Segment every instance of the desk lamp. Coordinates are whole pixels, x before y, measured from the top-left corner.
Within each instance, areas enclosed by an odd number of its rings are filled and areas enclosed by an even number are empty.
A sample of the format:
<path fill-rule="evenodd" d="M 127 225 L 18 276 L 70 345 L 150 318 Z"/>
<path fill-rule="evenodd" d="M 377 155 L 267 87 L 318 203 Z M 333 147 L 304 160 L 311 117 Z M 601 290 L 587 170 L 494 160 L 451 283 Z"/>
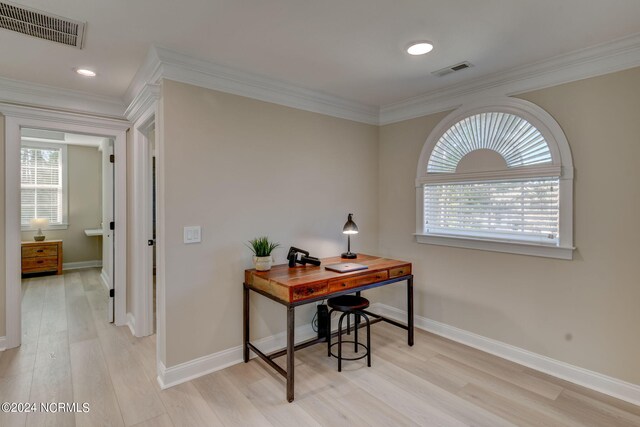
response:
<path fill-rule="evenodd" d="M 34 236 L 34 240 L 37 241 L 43 241 L 45 240 L 45 236 L 42 232 L 42 228 L 47 228 L 49 224 L 49 220 L 46 218 L 34 218 L 30 220 L 30 224 L 32 228 L 37 228 L 37 232 Z"/>
<path fill-rule="evenodd" d="M 357 254 L 350 251 L 350 235 L 359 233 L 357 225 L 353 222 L 352 218 L 353 214 L 349 213 L 348 215 L 348 219 L 343 228 L 343 234 L 346 234 L 348 237 L 348 248 L 347 252 L 343 253 L 340 258 L 347 259 L 353 259 L 357 258 Z"/>

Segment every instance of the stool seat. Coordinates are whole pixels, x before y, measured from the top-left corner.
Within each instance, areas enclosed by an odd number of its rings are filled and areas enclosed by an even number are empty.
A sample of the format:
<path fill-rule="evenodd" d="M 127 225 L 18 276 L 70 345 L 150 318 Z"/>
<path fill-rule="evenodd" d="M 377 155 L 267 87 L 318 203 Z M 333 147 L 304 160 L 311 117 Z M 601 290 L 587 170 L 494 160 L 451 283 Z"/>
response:
<path fill-rule="evenodd" d="M 367 366 L 371 367 L 370 320 L 363 310 L 369 307 L 369 300 L 358 295 L 343 295 L 328 299 L 327 304 L 331 309 L 329 312 L 329 319 L 334 311 L 338 311 L 342 312 L 338 324 L 338 343 L 331 344 L 331 331 L 327 336 L 327 350 L 328 356 L 332 356 L 338 358 L 338 371 L 341 372 L 343 359 L 352 361 L 361 359 L 367 357 Z M 354 346 L 354 352 L 358 352 L 359 348 L 363 348 L 366 350 L 365 354 L 359 357 L 354 357 L 348 358 L 342 356 L 342 343 L 352 343 Z M 350 316 L 354 316 L 354 340 L 347 341 L 343 341 L 342 334 L 342 324 L 345 317 L 347 318 L 347 323 L 346 334 L 349 335 L 351 330 L 350 321 Z M 358 341 L 358 332 L 361 317 L 365 320 L 367 340 L 366 346 Z M 332 348 L 335 344 L 338 348 L 338 353 L 337 355 L 332 352 Z"/>
<path fill-rule="evenodd" d="M 359 311 L 368 308 L 370 304 L 366 298 L 360 296 L 352 295 L 344 295 L 336 297 L 331 298 L 327 301 L 327 305 L 331 308 L 343 312 Z"/>

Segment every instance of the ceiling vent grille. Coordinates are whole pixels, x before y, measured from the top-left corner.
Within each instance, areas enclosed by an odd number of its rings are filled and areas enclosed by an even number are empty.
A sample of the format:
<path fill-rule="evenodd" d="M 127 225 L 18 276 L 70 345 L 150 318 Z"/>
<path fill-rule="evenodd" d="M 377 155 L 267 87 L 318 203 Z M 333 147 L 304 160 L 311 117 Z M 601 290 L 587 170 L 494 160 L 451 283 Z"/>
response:
<path fill-rule="evenodd" d="M 7 2 L 0 2 L 0 28 L 11 30 L 24 34 L 74 47 L 81 49 L 83 44 L 84 36 L 85 23 L 58 16 Z"/>
<path fill-rule="evenodd" d="M 469 68 L 473 66 L 470 62 L 465 61 L 461 63 L 438 70 L 431 73 L 432 74 L 436 76 L 440 77 L 459 71 Z"/>

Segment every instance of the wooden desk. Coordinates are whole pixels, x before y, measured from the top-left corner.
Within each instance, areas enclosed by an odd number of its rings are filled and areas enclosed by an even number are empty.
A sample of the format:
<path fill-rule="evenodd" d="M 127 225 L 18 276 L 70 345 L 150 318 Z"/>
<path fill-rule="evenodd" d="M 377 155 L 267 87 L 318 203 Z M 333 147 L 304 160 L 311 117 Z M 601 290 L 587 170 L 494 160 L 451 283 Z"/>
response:
<path fill-rule="evenodd" d="M 408 316 L 406 325 L 365 310 L 365 313 L 373 317 L 372 323 L 384 321 L 407 330 L 408 336 L 408 345 L 412 347 L 414 340 L 413 300 L 413 276 L 411 272 L 411 263 L 361 254 L 354 260 L 343 260 L 339 257 L 322 259 L 322 266 L 297 266 L 289 269 L 288 265 L 275 265 L 270 271 L 260 272 L 253 269 L 245 270 L 245 279 L 243 289 L 243 335 L 244 362 L 248 363 L 250 350 L 286 378 L 287 389 L 286 393 L 288 402 L 294 401 L 294 351 L 322 342 L 326 342 L 326 338 L 315 338 L 296 345 L 294 336 L 295 324 L 294 308 L 298 306 L 315 302 L 332 297 L 352 293 L 359 293 L 364 290 L 403 281 L 407 281 L 407 310 Z M 254 346 L 250 341 L 250 291 L 254 291 L 287 307 L 287 347 L 267 355 Z M 347 273 L 339 273 L 325 270 L 324 266 L 347 261 L 367 265 L 369 269 Z M 287 355 L 287 369 L 285 370 L 275 363 L 273 359 Z"/>

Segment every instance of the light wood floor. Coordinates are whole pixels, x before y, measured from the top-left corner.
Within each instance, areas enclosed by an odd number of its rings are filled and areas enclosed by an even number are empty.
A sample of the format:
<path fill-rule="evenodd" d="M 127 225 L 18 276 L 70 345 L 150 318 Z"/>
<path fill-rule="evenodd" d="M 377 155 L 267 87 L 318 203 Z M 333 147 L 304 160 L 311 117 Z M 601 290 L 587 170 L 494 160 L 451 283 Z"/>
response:
<path fill-rule="evenodd" d="M 346 363 L 342 373 L 338 373 L 335 359 L 326 358 L 325 346 L 313 346 L 296 354 L 296 401 L 291 404 L 285 403 L 284 380 L 258 360 L 237 365 L 163 391 L 156 384 L 155 337 L 135 339 L 126 327 L 115 327 L 106 322 L 106 294 L 99 281 L 98 272 L 94 269 L 26 280 L 23 284 L 23 346 L 0 353 L 0 402 L 89 402 L 91 410 L 88 414 L 0 414 L 0 426 L 28 425 L 91 426 L 214 426 L 218 425 L 261 426 L 361 425 L 482 426 L 531 425 L 558 426 L 640 426 L 640 408 L 421 331 L 416 331 L 416 346 L 407 348 L 403 332 L 389 325 L 377 324 L 372 327 L 373 366 L 368 369 L 362 361 Z"/>

